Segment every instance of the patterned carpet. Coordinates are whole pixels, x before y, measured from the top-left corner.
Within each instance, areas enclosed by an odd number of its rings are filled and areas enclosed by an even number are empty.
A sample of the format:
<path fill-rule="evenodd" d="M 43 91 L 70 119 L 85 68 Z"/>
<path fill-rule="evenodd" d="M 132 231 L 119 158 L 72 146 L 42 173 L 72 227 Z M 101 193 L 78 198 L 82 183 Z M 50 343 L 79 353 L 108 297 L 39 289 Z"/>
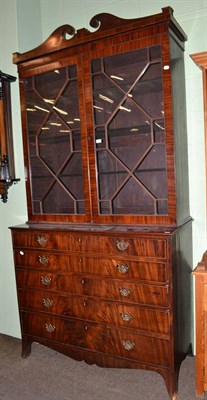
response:
<path fill-rule="evenodd" d="M 163 379 L 158 373 L 138 370 L 107 369 L 94 366 L 89 366 L 83 362 L 78 362 L 36 343 L 32 344 L 32 351 L 30 356 L 25 359 L 21 359 L 21 341 L 15 338 L 0 334 L 0 400 L 170 400 Z M 177 400 L 193 400 L 197 399 L 195 395 L 195 357 L 187 357 L 182 364 L 179 377 L 179 388 L 177 396 Z"/>

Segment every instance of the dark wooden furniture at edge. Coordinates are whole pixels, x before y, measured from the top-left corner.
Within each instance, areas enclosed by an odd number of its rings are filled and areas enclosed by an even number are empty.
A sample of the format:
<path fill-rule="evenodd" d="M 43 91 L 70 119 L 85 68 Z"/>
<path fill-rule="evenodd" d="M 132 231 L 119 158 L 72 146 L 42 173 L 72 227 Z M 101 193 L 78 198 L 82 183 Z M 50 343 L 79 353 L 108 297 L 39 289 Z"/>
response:
<path fill-rule="evenodd" d="M 196 396 L 200 397 L 204 397 L 204 394 L 207 390 L 207 373 L 206 369 L 207 363 L 207 358 L 206 345 L 205 345 L 207 338 L 207 252 L 205 252 L 201 260 L 198 264 L 196 268 L 193 272 L 193 274 L 195 277 L 195 293 L 196 315 Z"/>
<path fill-rule="evenodd" d="M 206 251 L 203 255 L 202 260 L 198 264 L 196 268 L 193 272 L 193 274 L 195 277 L 195 297 L 196 319 L 195 317 L 196 325 L 196 395 L 199 397 L 203 397 L 205 392 L 207 392 L 207 353 L 206 349 L 207 335 L 207 277 L 207 255 Z M 207 52 L 202 52 L 195 54 L 191 55 L 192 59 L 201 70 L 202 71 L 203 89 L 204 119 L 205 145 L 205 154 L 207 155 Z M 206 168 L 207 166 L 207 156 L 206 157 Z M 207 195 L 206 198 L 207 201 Z"/>
<path fill-rule="evenodd" d="M 27 172 L 26 182 L 29 222 L 19 226 L 11 227 L 22 335 L 22 357 L 29 355 L 34 340 L 76 359 L 104 367 L 134 368 L 156 371 L 164 378 L 171 400 L 176 398 L 179 368 L 192 343 L 191 330 L 191 218 L 189 213 L 186 119 L 185 114 L 185 84 L 183 54 L 186 36 L 174 18 L 172 9 L 167 7 L 159 14 L 137 19 L 126 20 L 107 14 L 96 15 L 90 22 L 93 32 L 83 29 L 77 31 L 68 24 L 58 28 L 42 45 L 24 54 L 14 54 L 13 61 L 18 67 L 20 87 L 25 165 Z"/>

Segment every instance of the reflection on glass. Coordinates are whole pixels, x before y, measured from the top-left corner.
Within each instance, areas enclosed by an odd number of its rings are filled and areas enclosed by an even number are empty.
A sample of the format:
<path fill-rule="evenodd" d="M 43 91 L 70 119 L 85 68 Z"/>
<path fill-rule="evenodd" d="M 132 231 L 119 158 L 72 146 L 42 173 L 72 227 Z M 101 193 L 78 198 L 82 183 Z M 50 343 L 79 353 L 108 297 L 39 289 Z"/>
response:
<path fill-rule="evenodd" d="M 25 80 L 25 87 L 27 118 L 29 145 L 29 154 L 31 169 L 31 179 L 33 206 L 33 213 L 64 214 L 84 214 L 84 194 L 81 150 L 79 106 L 78 97 L 77 72 L 76 65 L 34 76 Z"/>
<path fill-rule="evenodd" d="M 99 58 L 92 61 L 91 68 L 93 95 L 93 104 L 95 128 L 95 144 L 97 172 L 97 179 L 99 202 L 99 214 L 159 215 L 168 214 L 165 137 L 163 92 L 162 77 L 161 46 L 155 46 L 151 47 L 103 58 Z"/>

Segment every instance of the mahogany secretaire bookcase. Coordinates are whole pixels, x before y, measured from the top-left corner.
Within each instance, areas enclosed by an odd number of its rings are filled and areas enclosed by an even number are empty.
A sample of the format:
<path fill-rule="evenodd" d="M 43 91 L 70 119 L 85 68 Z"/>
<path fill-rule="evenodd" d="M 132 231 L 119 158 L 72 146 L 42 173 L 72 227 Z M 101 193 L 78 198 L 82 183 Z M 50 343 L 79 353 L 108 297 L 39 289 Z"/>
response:
<path fill-rule="evenodd" d="M 191 219 L 189 214 L 186 117 L 185 113 L 185 83 L 183 53 L 186 35 L 173 17 L 173 10 L 167 7 L 159 14 L 137 19 L 126 20 L 107 14 L 96 15 L 90 22 L 93 32 L 83 29 L 77 31 L 69 25 L 60 26 L 41 46 L 24 54 L 14 53 L 13 60 L 18 67 L 21 101 L 23 138 L 29 221 L 23 225 L 12 227 L 12 233 L 22 335 L 22 357 L 30 353 L 32 341 L 36 341 L 76 359 L 106 367 L 133 368 L 155 371 L 161 374 L 165 381 L 171 400 L 176 398 L 179 365 L 189 351 L 191 343 Z"/>

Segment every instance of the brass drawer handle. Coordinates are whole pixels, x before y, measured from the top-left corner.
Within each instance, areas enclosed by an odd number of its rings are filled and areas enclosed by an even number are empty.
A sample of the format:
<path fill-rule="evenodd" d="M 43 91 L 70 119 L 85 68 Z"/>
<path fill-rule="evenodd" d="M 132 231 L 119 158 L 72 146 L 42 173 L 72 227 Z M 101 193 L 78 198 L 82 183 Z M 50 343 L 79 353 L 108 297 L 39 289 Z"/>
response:
<path fill-rule="evenodd" d="M 126 312 L 122 313 L 120 315 L 123 321 L 129 322 L 133 317 L 130 313 Z"/>
<path fill-rule="evenodd" d="M 130 268 L 131 267 L 125 264 L 118 264 L 117 267 L 118 271 L 122 274 L 127 274 L 125 273 L 129 272 Z"/>
<path fill-rule="evenodd" d="M 135 344 L 136 343 L 129 341 L 131 340 L 129 340 L 124 341 L 123 339 L 122 343 L 124 348 L 128 351 L 130 351 L 134 348 Z"/>
<path fill-rule="evenodd" d="M 51 283 L 51 279 L 52 281 L 51 277 L 45 276 L 41 276 L 41 283 L 46 286 L 50 285 Z"/>
<path fill-rule="evenodd" d="M 133 289 L 127 288 L 119 287 L 119 291 L 122 296 L 123 297 L 127 297 L 131 294 L 132 290 Z"/>
<path fill-rule="evenodd" d="M 51 332 L 50 333 L 55 331 L 56 328 L 55 325 L 49 324 L 46 323 L 45 325 L 47 332 Z"/>
<path fill-rule="evenodd" d="M 43 247 L 45 246 L 48 240 L 45 236 L 37 236 L 37 241 L 40 246 Z"/>
<path fill-rule="evenodd" d="M 52 307 L 53 303 L 53 301 L 47 298 L 48 299 L 43 298 L 42 302 L 43 302 L 44 307 L 48 308 Z"/>
<path fill-rule="evenodd" d="M 49 260 L 49 258 L 43 255 L 44 256 L 39 256 L 39 263 L 43 265 L 44 265 L 48 264 Z"/>
<path fill-rule="evenodd" d="M 116 244 L 116 248 L 117 246 L 118 250 L 123 251 L 127 249 L 129 245 L 129 243 L 123 240 L 118 241 L 117 239 Z"/>

